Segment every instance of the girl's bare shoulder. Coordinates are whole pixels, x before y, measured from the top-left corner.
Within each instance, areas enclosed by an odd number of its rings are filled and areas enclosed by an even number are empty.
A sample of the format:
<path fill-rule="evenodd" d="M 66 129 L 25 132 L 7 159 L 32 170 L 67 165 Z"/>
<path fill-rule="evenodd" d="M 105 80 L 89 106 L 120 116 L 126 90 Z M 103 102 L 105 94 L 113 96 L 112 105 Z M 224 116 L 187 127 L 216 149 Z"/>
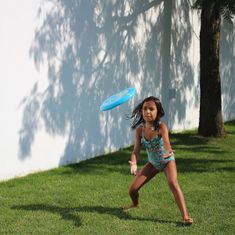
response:
<path fill-rule="evenodd" d="M 161 121 L 159 125 L 159 132 L 162 132 L 160 133 L 167 131 L 168 131 L 168 127 L 167 127 L 166 123 Z"/>
<path fill-rule="evenodd" d="M 136 128 L 136 134 L 139 136 L 141 136 L 143 128 L 142 126 L 138 126 L 140 127 Z"/>

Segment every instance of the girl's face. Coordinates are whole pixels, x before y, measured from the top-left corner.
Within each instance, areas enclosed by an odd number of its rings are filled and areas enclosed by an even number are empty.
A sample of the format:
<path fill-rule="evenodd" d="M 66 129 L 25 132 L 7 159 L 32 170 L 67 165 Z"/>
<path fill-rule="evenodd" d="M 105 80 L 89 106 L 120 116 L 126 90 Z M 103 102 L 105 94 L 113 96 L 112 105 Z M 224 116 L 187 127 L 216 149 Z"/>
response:
<path fill-rule="evenodd" d="M 157 116 L 157 109 L 156 105 L 154 101 L 146 101 L 148 102 L 144 102 L 142 109 L 142 111 L 143 119 L 147 122 L 154 122 Z"/>

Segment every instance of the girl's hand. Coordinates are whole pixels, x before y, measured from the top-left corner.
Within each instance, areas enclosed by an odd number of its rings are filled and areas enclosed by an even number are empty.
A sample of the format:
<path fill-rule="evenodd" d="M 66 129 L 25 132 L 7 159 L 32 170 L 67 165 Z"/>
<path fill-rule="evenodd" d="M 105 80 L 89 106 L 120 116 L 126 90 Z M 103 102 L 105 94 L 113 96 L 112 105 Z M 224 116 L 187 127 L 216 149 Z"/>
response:
<path fill-rule="evenodd" d="M 175 150 L 169 149 L 171 150 L 167 150 L 165 154 L 161 155 L 161 158 L 167 158 L 171 156 L 173 152 L 174 154 Z"/>
<path fill-rule="evenodd" d="M 130 161 L 129 160 L 130 166 L 130 170 L 131 174 L 132 174 L 136 175 L 137 173 L 137 166 L 136 162 Z"/>

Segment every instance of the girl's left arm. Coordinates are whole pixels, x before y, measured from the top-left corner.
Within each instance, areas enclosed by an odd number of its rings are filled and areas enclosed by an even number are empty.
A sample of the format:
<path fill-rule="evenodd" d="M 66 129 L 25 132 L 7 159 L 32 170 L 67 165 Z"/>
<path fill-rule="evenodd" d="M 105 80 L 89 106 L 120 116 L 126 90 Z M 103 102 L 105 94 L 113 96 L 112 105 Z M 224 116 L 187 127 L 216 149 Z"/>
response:
<path fill-rule="evenodd" d="M 163 155 L 163 157 L 167 157 L 171 156 L 172 152 L 173 152 L 175 151 L 171 149 L 171 146 L 169 138 L 169 134 L 168 129 L 166 124 L 162 122 L 160 125 L 160 133 L 162 137 L 165 150 L 166 150 L 166 154 Z"/>

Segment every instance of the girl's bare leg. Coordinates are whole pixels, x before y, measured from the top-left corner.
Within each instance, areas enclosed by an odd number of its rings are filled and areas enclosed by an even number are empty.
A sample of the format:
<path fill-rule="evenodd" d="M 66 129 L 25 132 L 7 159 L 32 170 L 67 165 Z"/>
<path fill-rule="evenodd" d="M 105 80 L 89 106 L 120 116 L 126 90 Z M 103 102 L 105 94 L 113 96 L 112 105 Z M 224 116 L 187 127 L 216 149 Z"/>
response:
<path fill-rule="evenodd" d="M 139 203 L 139 196 L 138 192 L 142 186 L 155 176 L 158 172 L 158 170 L 150 163 L 146 163 L 148 164 L 145 164 L 141 171 L 136 175 L 132 183 L 129 188 L 129 194 L 132 200 L 132 204 L 124 209 L 124 211 L 127 211 L 129 209 L 136 207 L 138 207 Z"/>
<path fill-rule="evenodd" d="M 164 170 L 164 172 L 167 178 L 169 186 L 174 196 L 176 202 L 178 206 L 181 213 L 182 218 L 184 223 L 187 224 L 192 224 L 193 222 L 193 221 L 189 216 L 189 215 L 187 211 L 185 200 L 182 191 L 178 182 L 177 176 L 176 163 L 175 161 L 170 161 Z"/>

